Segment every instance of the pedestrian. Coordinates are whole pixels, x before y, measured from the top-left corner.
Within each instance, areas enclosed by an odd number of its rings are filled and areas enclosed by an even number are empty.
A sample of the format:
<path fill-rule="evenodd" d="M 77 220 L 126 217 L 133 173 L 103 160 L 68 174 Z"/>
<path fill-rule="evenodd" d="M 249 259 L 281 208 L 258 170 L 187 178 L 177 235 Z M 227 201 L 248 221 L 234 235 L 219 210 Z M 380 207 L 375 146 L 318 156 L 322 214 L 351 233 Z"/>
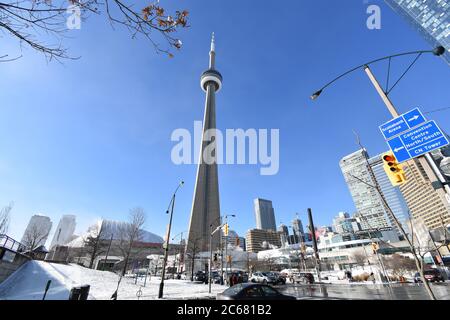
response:
<path fill-rule="evenodd" d="M 375 284 L 375 279 L 374 274 L 372 271 L 368 278 L 368 279 L 366 280 L 371 281 Z"/>
<path fill-rule="evenodd" d="M 232 279 L 232 285 L 233 287 L 236 283 L 237 285 L 238 279 L 238 278 L 236 274 L 234 273 L 233 272 Z"/>
<path fill-rule="evenodd" d="M 233 285 L 233 276 L 234 275 L 230 274 L 229 279 L 229 286 L 232 287 Z"/>

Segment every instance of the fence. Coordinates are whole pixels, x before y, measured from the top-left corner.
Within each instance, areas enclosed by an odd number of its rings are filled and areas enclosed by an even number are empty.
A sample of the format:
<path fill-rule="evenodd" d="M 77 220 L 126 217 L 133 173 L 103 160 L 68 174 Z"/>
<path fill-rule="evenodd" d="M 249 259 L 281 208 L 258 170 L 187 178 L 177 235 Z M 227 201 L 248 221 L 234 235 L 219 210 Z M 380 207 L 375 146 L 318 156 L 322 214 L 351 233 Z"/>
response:
<path fill-rule="evenodd" d="M 0 248 L 3 248 L 8 249 L 15 252 L 22 252 L 26 251 L 27 247 L 21 243 L 8 236 L 4 234 L 0 234 Z"/>

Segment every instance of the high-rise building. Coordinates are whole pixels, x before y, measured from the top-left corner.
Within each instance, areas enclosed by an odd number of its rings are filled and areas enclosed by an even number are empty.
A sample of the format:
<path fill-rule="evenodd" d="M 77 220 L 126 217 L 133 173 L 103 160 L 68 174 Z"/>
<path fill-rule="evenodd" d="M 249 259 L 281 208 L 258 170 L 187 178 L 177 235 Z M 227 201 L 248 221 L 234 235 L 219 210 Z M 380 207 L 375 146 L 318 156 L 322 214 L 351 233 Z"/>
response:
<path fill-rule="evenodd" d="M 254 200 L 254 206 L 256 221 L 256 228 L 263 230 L 269 230 L 276 231 L 276 227 L 274 210 L 272 205 L 272 201 L 271 201 L 258 198 Z"/>
<path fill-rule="evenodd" d="M 354 233 L 361 230 L 361 226 L 357 219 L 355 218 L 350 217 L 349 213 L 343 212 L 339 212 L 338 216 L 333 220 L 333 225 L 335 232 L 340 234 L 345 233 Z"/>
<path fill-rule="evenodd" d="M 288 243 L 289 243 L 289 231 L 287 226 L 283 224 L 282 224 L 278 227 L 278 231 L 280 234 L 280 240 L 282 244 L 282 245 Z"/>
<path fill-rule="evenodd" d="M 246 247 L 247 251 L 256 253 L 260 251 L 273 249 L 278 248 L 281 246 L 280 236 L 280 232 L 276 232 L 271 230 L 252 229 L 247 231 L 246 238 Z"/>
<path fill-rule="evenodd" d="M 222 88 L 222 76 L 215 68 L 215 48 L 214 35 L 213 33 L 210 52 L 209 69 L 204 72 L 201 77 L 201 87 L 206 93 L 206 98 L 202 137 L 201 147 L 192 206 L 187 244 L 187 248 L 193 243 L 198 241 L 198 247 L 201 252 L 209 251 L 210 235 L 210 225 L 214 229 L 220 225 L 220 209 L 217 158 L 216 150 L 211 152 L 211 145 L 216 143 L 215 137 L 208 136 L 216 129 L 216 113 L 215 94 Z M 215 233 L 212 240 L 212 250 L 218 249 L 219 244 L 219 233 Z"/>
<path fill-rule="evenodd" d="M 73 240 L 73 237 L 76 225 L 76 217 L 73 215 L 63 215 L 59 222 L 54 234 L 50 247 L 50 251 L 54 246 L 59 245 L 64 245 Z"/>
<path fill-rule="evenodd" d="M 246 249 L 245 237 L 239 237 L 239 235 L 233 230 L 229 230 L 228 236 L 224 235 L 224 231 L 222 228 L 222 244 L 224 249 L 226 244 L 229 247 L 239 247 L 245 251 Z"/>
<path fill-rule="evenodd" d="M 35 249 L 41 246 L 45 246 L 46 242 L 52 226 L 52 223 L 49 217 L 42 215 L 33 215 L 30 220 L 25 231 L 23 236 L 21 242 L 25 245 L 30 249 Z"/>
<path fill-rule="evenodd" d="M 292 227 L 294 235 L 294 239 L 298 240 L 294 243 L 298 243 L 300 241 L 304 240 L 304 232 L 303 225 L 300 219 L 298 217 L 293 220 L 292 221 Z"/>
<path fill-rule="evenodd" d="M 447 0 L 385 0 L 394 10 L 402 16 L 417 30 L 418 30 L 433 47 L 442 46 L 446 49 L 444 57 L 450 65 L 450 2 Z"/>
<path fill-rule="evenodd" d="M 376 189 L 372 187 L 374 183 L 368 163 L 368 155 L 365 149 L 361 149 L 343 158 L 340 162 L 340 166 L 346 182 L 351 194 L 358 213 L 355 217 L 359 218 L 362 229 L 387 228 L 389 225 L 385 217 L 385 210 L 381 198 Z"/>
<path fill-rule="evenodd" d="M 423 221 L 424 225 L 430 230 L 448 225 L 450 222 L 450 204 L 444 195 L 438 193 L 429 177 L 433 175 L 428 173 L 427 173 L 422 161 L 426 161 L 426 159 L 420 159 L 403 166 L 407 180 L 407 182 L 399 187 L 401 191 L 412 216 L 414 218 L 413 221 L 417 219 Z"/>
<path fill-rule="evenodd" d="M 399 187 L 394 187 L 388 177 L 383 167 L 382 154 L 376 156 L 369 159 L 369 162 L 378 184 L 386 202 L 394 215 L 401 224 L 407 234 L 410 234 L 409 228 L 407 222 L 409 218 L 408 207 Z M 392 217 L 388 213 L 385 209 L 385 216 L 391 227 L 397 230 L 398 233 L 401 234 L 396 225 Z"/>

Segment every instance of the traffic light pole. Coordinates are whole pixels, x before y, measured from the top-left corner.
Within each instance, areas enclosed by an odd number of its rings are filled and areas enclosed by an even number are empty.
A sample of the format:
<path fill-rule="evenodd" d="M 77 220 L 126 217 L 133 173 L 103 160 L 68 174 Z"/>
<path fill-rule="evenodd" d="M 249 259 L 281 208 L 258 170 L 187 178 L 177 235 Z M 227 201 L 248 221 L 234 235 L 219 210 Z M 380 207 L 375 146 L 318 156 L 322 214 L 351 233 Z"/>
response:
<path fill-rule="evenodd" d="M 366 160 L 368 169 L 371 175 L 375 187 L 379 194 L 384 206 L 388 212 L 391 218 L 394 220 L 395 224 L 407 242 L 413 254 L 414 259 L 416 263 L 416 266 L 421 276 L 421 279 L 429 295 L 432 300 L 437 300 L 428 282 L 425 278 L 423 270 L 423 264 L 424 262 L 420 260 L 413 245 L 411 241 L 408 237 L 403 227 L 396 217 L 392 211 L 385 198 L 381 190 L 370 165 L 367 159 Z M 394 118 L 399 116 L 399 114 L 387 95 L 382 88 L 367 64 L 364 68 L 365 71 L 372 83 L 386 105 L 389 111 Z M 426 161 L 421 161 L 421 163 L 424 167 L 429 163 L 422 157 L 420 158 Z M 418 169 L 416 163 L 412 161 L 413 165 Z M 431 170 L 433 174 L 434 172 Z"/>
<path fill-rule="evenodd" d="M 222 224 L 213 231 L 212 230 L 213 225 L 211 223 L 210 228 L 210 244 L 209 242 L 210 252 L 209 264 L 208 287 L 209 287 L 208 292 L 211 293 L 211 288 L 212 270 L 212 239 L 214 234 L 219 230 L 221 230 Z"/>
<path fill-rule="evenodd" d="M 426 153 L 425 155 L 418 158 L 421 164 L 424 168 L 431 182 L 437 181 L 443 184 L 445 190 L 438 189 L 437 191 L 439 195 L 440 193 L 442 198 L 450 204 L 450 187 L 445 184 L 446 181 L 429 153 Z M 378 93 L 382 99 L 393 118 L 399 117 L 399 113 L 375 77 L 368 65 L 364 66 L 364 70 Z M 412 163 L 420 173 L 420 171 L 414 161 L 407 161 Z"/>

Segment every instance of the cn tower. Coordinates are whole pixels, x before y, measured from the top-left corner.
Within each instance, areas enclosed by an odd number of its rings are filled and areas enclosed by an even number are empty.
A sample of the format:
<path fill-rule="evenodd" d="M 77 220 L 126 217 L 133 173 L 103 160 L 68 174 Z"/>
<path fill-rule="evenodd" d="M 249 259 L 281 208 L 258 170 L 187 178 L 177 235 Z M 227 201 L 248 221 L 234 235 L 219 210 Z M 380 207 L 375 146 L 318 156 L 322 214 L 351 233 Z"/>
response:
<path fill-rule="evenodd" d="M 215 136 L 210 134 L 216 129 L 216 109 L 215 98 L 216 92 L 220 92 L 222 85 L 222 76 L 215 68 L 215 41 L 213 32 L 212 36 L 209 61 L 209 68 L 202 74 L 200 83 L 202 89 L 206 94 L 205 108 L 203 124 L 202 139 L 193 198 L 188 235 L 186 246 L 187 253 L 192 252 L 194 249 L 197 253 L 209 251 L 210 235 L 210 225 L 214 231 L 220 225 L 220 210 L 218 176 L 218 170 L 216 158 L 217 154 L 215 148 L 213 152 L 208 152 L 214 147 L 209 145 L 216 143 Z M 212 251 L 219 247 L 219 232 L 217 232 L 212 239 Z"/>

